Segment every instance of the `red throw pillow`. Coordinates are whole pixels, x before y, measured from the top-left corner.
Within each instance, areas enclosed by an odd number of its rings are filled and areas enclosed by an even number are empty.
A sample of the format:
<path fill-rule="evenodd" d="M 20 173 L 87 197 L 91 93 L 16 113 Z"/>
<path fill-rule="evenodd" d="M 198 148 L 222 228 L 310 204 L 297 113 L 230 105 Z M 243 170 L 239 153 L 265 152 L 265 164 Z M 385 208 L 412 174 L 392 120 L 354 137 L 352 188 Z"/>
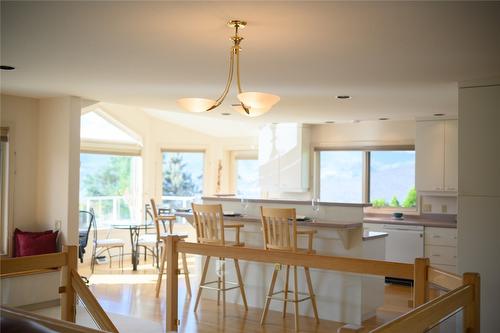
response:
<path fill-rule="evenodd" d="M 20 229 L 16 228 L 14 232 L 13 242 L 14 246 L 14 253 L 13 257 L 19 257 L 20 255 L 20 250 L 18 238 L 18 235 L 24 235 L 37 236 L 45 234 L 51 234 L 53 230 L 49 230 L 40 232 L 33 232 L 21 231 Z"/>
<path fill-rule="evenodd" d="M 57 252 L 57 239 L 58 231 L 51 233 L 43 233 L 38 235 L 22 234 L 18 234 L 17 238 L 19 249 L 19 257 L 37 255 Z"/>

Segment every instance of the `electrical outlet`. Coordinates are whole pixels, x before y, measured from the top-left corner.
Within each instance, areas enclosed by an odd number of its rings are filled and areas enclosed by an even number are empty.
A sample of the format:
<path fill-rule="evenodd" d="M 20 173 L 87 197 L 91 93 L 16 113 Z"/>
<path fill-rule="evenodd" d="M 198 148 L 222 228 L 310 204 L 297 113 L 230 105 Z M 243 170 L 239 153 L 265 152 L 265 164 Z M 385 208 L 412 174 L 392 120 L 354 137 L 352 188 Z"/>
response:
<path fill-rule="evenodd" d="M 55 230 L 61 230 L 62 222 L 61 220 L 55 220 L 54 226 L 55 224 Z"/>
<path fill-rule="evenodd" d="M 422 209 L 423 212 L 431 212 L 432 210 L 432 205 L 430 204 L 423 204 Z"/>
<path fill-rule="evenodd" d="M 447 206 L 448 205 L 444 204 L 442 205 L 441 206 L 441 212 L 443 213 L 447 213 Z"/>

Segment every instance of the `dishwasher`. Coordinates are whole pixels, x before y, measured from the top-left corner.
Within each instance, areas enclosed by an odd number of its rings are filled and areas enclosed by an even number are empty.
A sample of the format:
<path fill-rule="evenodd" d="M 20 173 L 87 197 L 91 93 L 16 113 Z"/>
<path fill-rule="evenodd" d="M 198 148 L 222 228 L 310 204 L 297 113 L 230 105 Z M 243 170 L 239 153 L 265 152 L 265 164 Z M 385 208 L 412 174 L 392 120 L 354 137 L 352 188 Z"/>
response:
<path fill-rule="evenodd" d="M 383 224 L 382 231 L 388 233 L 388 237 L 386 239 L 386 250 L 385 252 L 387 261 L 406 263 L 414 263 L 415 258 L 419 258 L 424 257 L 424 226 L 404 225 Z M 391 277 L 386 277 L 385 280 L 389 283 L 396 283 L 408 285 L 412 284 L 412 280 L 403 279 Z"/>

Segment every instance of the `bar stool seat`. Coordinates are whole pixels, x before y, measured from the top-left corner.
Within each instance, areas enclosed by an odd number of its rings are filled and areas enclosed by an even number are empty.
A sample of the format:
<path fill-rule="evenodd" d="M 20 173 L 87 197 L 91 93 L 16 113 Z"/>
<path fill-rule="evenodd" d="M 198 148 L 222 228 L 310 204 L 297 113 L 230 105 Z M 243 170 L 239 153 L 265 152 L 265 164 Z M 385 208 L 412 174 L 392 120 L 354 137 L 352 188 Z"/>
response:
<path fill-rule="evenodd" d="M 294 208 L 267 208 L 261 207 L 261 214 L 262 228 L 264 239 L 264 248 L 269 251 L 281 251 L 311 254 L 316 253 L 313 249 L 313 237 L 316 232 L 315 230 L 297 230 L 296 221 L 296 212 Z M 304 271 L 308 289 L 307 293 L 298 290 L 298 273 L 297 266 L 293 266 L 293 277 L 294 287 L 293 291 L 289 289 L 289 285 L 290 265 L 286 265 L 284 289 L 279 291 L 274 291 L 278 273 L 282 269 L 282 264 L 276 264 L 273 273 L 261 319 L 261 325 L 264 325 L 270 304 L 271 300 L 278 300 L 283 302 L 283 317 L 286 317 L 286 311 L 287 303 L 290 302 L 294 304 L 295 314 L 295 331 L 299 331 L 299 311 L 298 304 L 303 301 L 307 300 L 311 300 L 313 310 L 316 322 L 319 323 L 316 301 L 311 280 L 309 268 L 304 266 Z M 308 236 L 308 248 L 298 248 L 297 245 L 298 236 Z M 299 299 L 299 295 L 305 296 Z M 288 296 L 292 293 L 292 297 Z"/>
<path fill-rule="evenodd" d="M 222 205 L 209 205 L 191 204 L 195 222 L 197 238 L 197 243 L 225 246 L 229 247 L 238 246 L 244 246 L 244 242 L 240 242 L 240 229 L 245 225 L 241 224 L 224 224 Z M 217 290 L 217 304 L 220 305 L 220 297 L 222 292 L 223 312 L 224 317 L 226 312 L 226 291 L 236 289 L 240 289 L 243 303 L 246 311 L 248 308 L 247 301 L 238 260 L 234 259 L 237 282 L 226 281 L 225 258 L 218 258 L 224 262 L 216 280 L 207 282 L 206 278 L 211 257 L 207 255 L 203 267 L 203 271 L 194 308 L 194 312 L 197 310 L 203 289 Z M 231 228 L 235 229 L 235 241 L 225 241 L 225 230 Z"/>

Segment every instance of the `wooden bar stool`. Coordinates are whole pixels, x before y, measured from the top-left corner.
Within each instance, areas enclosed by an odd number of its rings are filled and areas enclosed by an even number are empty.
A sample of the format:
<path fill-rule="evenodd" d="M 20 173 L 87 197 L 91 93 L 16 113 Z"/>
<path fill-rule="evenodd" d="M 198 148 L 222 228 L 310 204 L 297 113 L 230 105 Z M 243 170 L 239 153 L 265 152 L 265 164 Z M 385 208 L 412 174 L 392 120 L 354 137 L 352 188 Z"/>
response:
<path fill-rule="evenodd" d="M 153 213 L 153 218 L 156 230 L 157 242 L 160 246 L 161 257 L 161 261 L 156 285 L 156 296 L 158 299 L 162 281 L 162 277 L 164 273 L 166 257 L 166 251 L 164 250 L 164 246 L 166 243 L 166 237 L 173 234 L 162 233 L 160 229 L 161 216 L 159 216 L 155 201 L 151 198 L 151 206 Z M 182 262 L 183 270 L 180 274 L 184 274 L 186 287 L 188 296 L 190 297 L 192 296 L 189 276 L 189 272 L 187 266 L 186 253 L 181 253 Z M 177 235 L 183 239 L 188 238 L 188 235 L 181 235 Z"/>
<path fill-rule="evenodd" d="M 192 209 L 196 228 L 197 242 L 202 244 L 206 244 L 226 246 L 244 246 L 244 243 L 240 242 L 240 229 L 244 226 L 241 224 L 224 225 L 222 205 L 214 205 L 192 204 Z M 217 304 L 220 305 L 220 295 L 222 292 L 223 314 L 225 316 L 226 291 L 239 288 L 240 290 L 245 309 L 248 310 L 247 302 L 239 264 L 237 259 L 234 259 L 235 268 L 238 282 L 230 282 L 226 281 L 225 272 L 225 264 L 223 265 L 221 274 L 218 274 L 217 280 L 206 282 L 206 277 L 211 256 L 207 256 L 204 265 L 194 309 L 196 312 L 200 300 L 201 294 L 203 289 L 208 289 L 217 290 Z M 236 233 L 235 242 L 229 242 L 225 240 L 224 231 L 228 228 L 234 228 Z M 231 287 L 226 287 L 227 284 L 234 285 Z M 218 285 L 212 288 L 213 283 Z M 222 257 L 218 260 L 225 260 Z"/>
<path fill-rule="evenodd" d="M 312 248 L 312 241 L 315 230 L 297 230 L 296 219 L 296 210 L 293 208 L 267 208 L 261 207 L 261 217 L 264 242 L 264 247 L 266 250 L 287 251 L 312 254 L 316 252 Z M 304 265 L 304 270 L 309 293 L 298 292 L 298 281 L 297 266 L 293 266 L 293 282 L 294 288 L 293 293 L 289 288 L 289 277 L 290 265 L 286 265 L 284 290 L 275 292 L 274 289 L 278 273 L 281 269 L 281 265 L 276 263 L 267 295 L 261 321 L 262 326 L 265 321 L 271 300 L 276 300 L 283 301 L 283 317 L 286 317 L 286 309 L 288 301 L 294 303 L 295 313 L 295 331 L 299 331 L 299 303 L 310 298 L 314 314 L 317 324 L 319 321 L 316 302 L 311 280 L 309 268 Z M 297 247 L 297 236 L 300 235 L 308 236 L 308 248 L 304 249 Z M 299 295 L 306 295 L 308 296 L 299 299 Z M 275 296 L 283 293 L 283 297 Z M 289 298 L 290 292 L 294 297 Z"/>

